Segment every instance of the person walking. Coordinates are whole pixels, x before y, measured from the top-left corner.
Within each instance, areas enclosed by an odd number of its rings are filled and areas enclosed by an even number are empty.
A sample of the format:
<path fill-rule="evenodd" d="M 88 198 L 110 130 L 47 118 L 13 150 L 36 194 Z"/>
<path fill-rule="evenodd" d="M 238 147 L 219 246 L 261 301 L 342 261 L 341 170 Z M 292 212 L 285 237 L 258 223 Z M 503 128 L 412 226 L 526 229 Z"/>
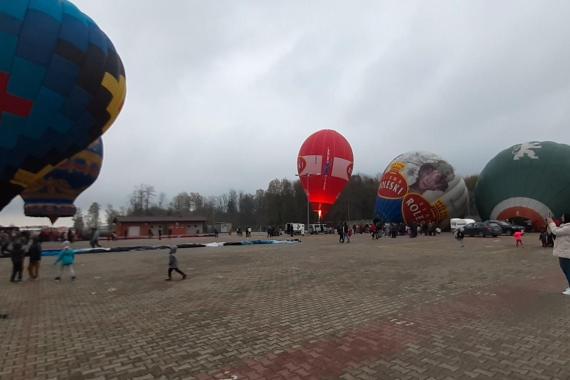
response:
<path fill-rule="evenodd" d="M 548 247 L 547 246 L 548 232 L 547 234 L 546 230 L 543 230 L 540 232 L 539 239 L 541 242 L 541 246 L 544 248 Z"/>
<path fill-rule="evenodd" d="M 464 238 L 464 233 L 462 229 L 461 228 L 457 228 L 455 231 L 454 236 L 456 240 L 460 243 L 460 247 L 463 248 L 464 246 L 463 240 Z"/>
<path fill-rule="evenodd" d="M 22 281 L 22 276 L 24 260 L 25 252 L 21 242 L 19 238 L 16 238 L 12 244 L 11 255 L 11 259 L 13 267 L 12 268 L 12 272 L 10 280 L 12 282 L 18 282 Z"/>
<path fill-rule="evenodd" d="M 62 276 L 65 268 L 68 268 L 71 276 L 72 281 L 76 279 L 76 275 L 74 270 L 75 256 L 75 250 L 71 249 L 69 241 L 63 241 L 63 248 L 60 252 L 57 259 L 54 263 L 54 265 L 60 263 L 60 268 L 59 275 L 54 279 L 57 281 L 61 280 L 61 276 Z"/>
<path fill-rule="evenodd" d="M 343 241 L 347 243 L 350 243 L 349 228 L 349 227 L 346 221 L 342 227 L 343 231 Z"/>
<path fill-rule="evenodd" d="M 41 259 L 42 249 L 40 241 L 39 236 L 35 236 L 32 241 L 32 243 L 28 249 L 27 255 L 29 256 L 28 272 L 31 279 L 36 279 L 39 275 L 39 268 Z"/>
<path fill-rule="evenodd" d="M 342 223 L 340 223 L 337 227 L 337 232 L 339 236 L 339 243 L 344 243 L 344 227 Z"/>
<path fill-rule="evenodd" d="M 554 241 L 553 255 L 558 257 L 560 266 L 565 276 L 569 286 L 561 293 L 570 296 L 570 223 L 564 223 L 557 227 L 553 220 L 551 217 L 547 218 L 548 228 L 552 234 L 553 234 L 557 237 Z M 564 220 L 570 220 L 569 215 L 565 215 Z"/>
<path fill-rule="evenodd" d="M 0 256 L 4 256 L 4 253 L 9 251 L 8 249 L 10 242 L 10 238 L 8 234 L 4 231 L 0 231 Z"/>
<path fill-rule="evenodd" d="M 181 275 L 183 281 L 187 277 L 185 273 L 181 271 L 178 267 L 178 261 L 175 255 L 177 248 L 176 246 L 172 246 L 170 247 L 169 256 L 169 260 L 168 277 L 165 281 L 171 281 L 172 279 L 172 272 L 175 271 Z"/>
<path fill-rule="evenodd" d="M 92 235 L 90 241 L 91 248 L 100 247 L 102 246 L 99 243 L 99 229 L 94 227 L 92 229 Z M 68 241 L 67 241 L 68 243 L 70 242 Z"/>
<path fill-rule="evenodd" d="M 519 245 L 522 247 L 524 247 L 522 239 L 523 235 L 523 232 L 521 231 L 515 231 L 513 235 L 515 240 L 515 244 L 518 249 Z"/>
<path fill-rule="evenodd" d="M 373 222 L 370 227 L 370 231 L 372 239 L 376 239 L 378 238 L 377 233 L 377 228 L 375 224 Z"/>

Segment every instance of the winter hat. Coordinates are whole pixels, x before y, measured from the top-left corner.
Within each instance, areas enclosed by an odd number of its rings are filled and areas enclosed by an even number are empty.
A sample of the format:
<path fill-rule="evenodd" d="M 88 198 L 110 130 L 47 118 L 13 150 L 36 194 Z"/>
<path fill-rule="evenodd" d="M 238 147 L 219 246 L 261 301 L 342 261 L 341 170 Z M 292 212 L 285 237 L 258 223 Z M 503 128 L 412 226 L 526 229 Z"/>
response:
<path fill-rule="evenodd" d="M 69 248 L 70 246 L 70 242 L 67 240 L 63 242 L 63 247 L 65 248 Z"/>

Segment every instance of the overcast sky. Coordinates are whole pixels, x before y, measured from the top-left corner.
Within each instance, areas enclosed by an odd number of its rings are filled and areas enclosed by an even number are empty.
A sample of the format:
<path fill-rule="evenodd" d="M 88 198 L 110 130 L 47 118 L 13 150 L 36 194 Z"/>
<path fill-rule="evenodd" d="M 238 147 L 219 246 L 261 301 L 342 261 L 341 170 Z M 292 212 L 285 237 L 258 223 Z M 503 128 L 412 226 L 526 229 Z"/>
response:
<path fill-rule="evenodd" d="M 217 196 L 231 189 L 248 192 L 265 187 L 272 178 L 295 178 L 297 153 L 303 141 L 315 131 L 326 128 L 338 130 L 351 143 L 355 159 L 354 172 L 377 176 L 397 154 L 412 150 L 428 150 L 445 158 L 463 175 L 477 174 L 494 155 L 513 144 L 533 140 L 550 140 L 570 144 L 570 1 L 330 1 L 308 1 L 74 0 L 75 4 L 93 18 L 112 40 L 126 67 L 128 92 L 125 107 L 112 128 L 103 137 L 105 149 L 104 164 L 98 181 L 78 198 L 76 204 L 85 210 L 93 202 L 125 207 L 129 195 L 137 184 L 150 184 L 170 198 L 182 190 Z M 16 199 L 0 213 L 0 224 L 47 224 L 47 219 L 23 218 L 22 201 Z M 63 218 L 58 224 L 71 223 Z"/>

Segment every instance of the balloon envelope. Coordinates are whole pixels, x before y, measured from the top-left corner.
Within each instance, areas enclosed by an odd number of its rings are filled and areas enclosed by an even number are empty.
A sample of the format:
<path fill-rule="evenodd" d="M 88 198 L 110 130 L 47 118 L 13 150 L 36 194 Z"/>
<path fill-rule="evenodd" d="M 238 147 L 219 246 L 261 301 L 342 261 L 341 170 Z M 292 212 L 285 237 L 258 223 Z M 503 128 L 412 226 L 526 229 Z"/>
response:
<path fill-rule="evenodd" d="M 570 146 L 548 141 L 530 142 L 514 145 L 502 151 L 489 161 L 479 176 L 475 192 L 476 205 L 482 219 L 525 219 L 532 222 L 535 229 L 545 228 L 544 218 L 550 216 L 557 218 L 566 213 L 570 213 Z"/>
<path fill-rule="evenodd" d="M 53 224 L 57 218 L 75 216 L 76 208 L 73 203 L 82 192 L 95 182 L 100 172 L 103 156 L 103 145 L 100 137 L 85 150 L 77 154 L 70 159 L 63 162 L 44 177 L 23 191 L 21 195 L 25 203 L 24 207 L 25 215 L 33 217 L 49 217 Z"/>
<path fill-rule="evenodd" d="M 126 83 L 123 65 L 112 43 L 91 19 L 66 0 L 0 0 L 0 210 L 4 207 L 12 198 L 51 170 L 61 162 L 84 149 L 110 127 L 122 108 L 126 93 Z"/>
<path fill-rule="evenodd" d="M 353 153 L 349 143 L 340 133 L 332 130 L 321 130 L 308 137 L 302 145 L 298 154 L 297 163 L 298 174 L 306 194 L 313 209 L 319 213 L 319 217 L 324 218 L 350 180 L 353 168 Z"/>
<path fill-rule="evenodd" d="M 438 224 L 448 224 L 449 218 L 464 216 L 468 200 L 468 192 L 463 178 L 456 176 L 453 167 L 434 153 L 414 151 L 402 154 L 393 159 L 387 167 L 381 177 L 376 202 L 376 216 L 385 222 L 404 223 L 409 224 L 413 223 L 432 222 Z"/>

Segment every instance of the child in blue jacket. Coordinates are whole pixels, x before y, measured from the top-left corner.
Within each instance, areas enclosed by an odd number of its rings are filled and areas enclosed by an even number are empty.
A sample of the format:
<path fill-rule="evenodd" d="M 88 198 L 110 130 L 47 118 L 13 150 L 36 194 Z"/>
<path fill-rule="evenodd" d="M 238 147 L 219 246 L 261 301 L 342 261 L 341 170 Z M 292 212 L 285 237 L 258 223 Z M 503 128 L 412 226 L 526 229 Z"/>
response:
<path fill-rule="evenodd" d="M 70 242 L 66 240 L 63 244 L 63 250 L 61 250 L 56 261 L 55 261 L 54 265 L 61 262 L 59 275 L 54 279 L 58 281 L 60 280 L 64 270 L 66 267 L 69 268 L 70 275 L 72 280 L 75 280 L 76 277 L 73 265 L 75 261 L 75 250 L 70 249 Z"/>

